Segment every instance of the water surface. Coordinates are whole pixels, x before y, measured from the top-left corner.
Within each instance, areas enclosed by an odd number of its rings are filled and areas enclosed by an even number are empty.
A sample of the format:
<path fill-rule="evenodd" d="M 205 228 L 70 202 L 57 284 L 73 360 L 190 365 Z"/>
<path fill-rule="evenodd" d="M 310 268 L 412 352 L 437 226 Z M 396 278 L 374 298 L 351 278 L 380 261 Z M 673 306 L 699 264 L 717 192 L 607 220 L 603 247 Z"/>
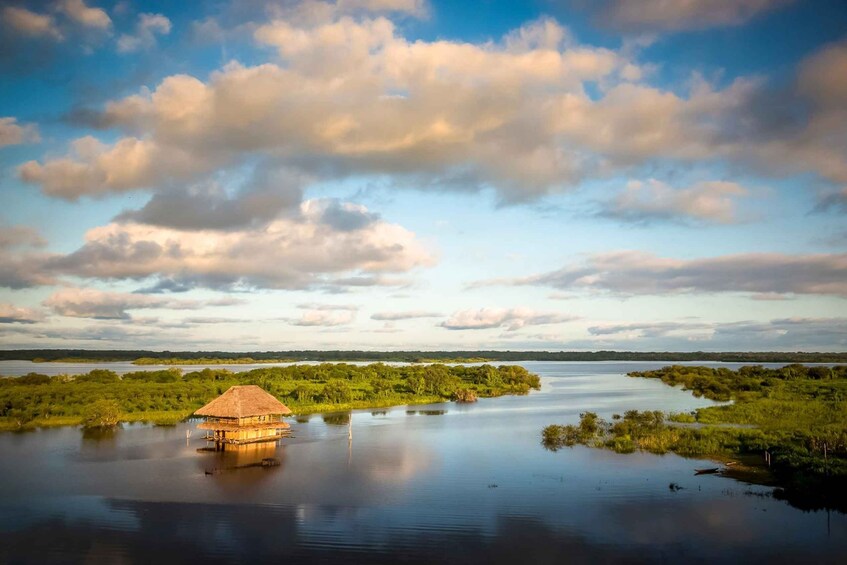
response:
<path fill-rule="evenodd" d="M 626 378 L 626 371 L 659 368 L 663 363 L 608 362 L 604 363 L 520 362 L 542 376 L 542 391 L 523 397 L 484 399 L 474 405 L 438 404 L 291 419 L 294 436 L 278 445 L 223 452 L 203 451 L 206 446 L 191 421 L 171 428 L 129 424 L 112 434 L 85 434 L 76 427 L 0 435 L 0 563 L 131 562 L 251 562 L 299 558 L 304 562 L 418 563 L 709 562 L 839 562 L 847 550 L 847 515 L 803 512 L 770 497 L 770 490 L 715 476 L 693 476 L 693 469 L 705 463 L 673 456 L 622 455 L 579 447 L 552 453 L 540 446 L 540 430 L 549 423 L 576 423 L 579 413 L 590 409 L 605 417 L 631 409 L 689 410 L 711 403 L 653 380 Z M 239 468 L 266 457 L 279 458 L 281 466 Z M 669 490 L 672 481 L 684 490 Z"/>

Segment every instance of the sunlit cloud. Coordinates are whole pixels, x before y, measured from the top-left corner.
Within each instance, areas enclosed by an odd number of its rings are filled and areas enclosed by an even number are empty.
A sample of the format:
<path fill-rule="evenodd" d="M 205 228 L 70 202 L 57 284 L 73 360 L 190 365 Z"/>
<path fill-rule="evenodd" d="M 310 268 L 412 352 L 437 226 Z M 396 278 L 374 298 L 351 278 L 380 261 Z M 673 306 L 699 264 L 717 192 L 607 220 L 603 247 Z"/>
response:
<path fill-rule="evenodd" d="M 847 297 L 847 254 L 790 255 L 774 253 L 742 254 L 690 260 L 666 258 L 640 251 L 622 251 L 594 255 L 582 262 L 553 271 L 521 278 L 492 280 L 475 283 L 475 287 L 498 284 L 544 286 L 560 289 L 572 289 L 609 292 L 627 295 L 662 295 L 684 293 L 718 293 L 729 292 L 762 294 L 802 294 Z"/>
<path fill-rule="evenodd" d="M 575 316 L 549 312 L 539 312 L 524 308 L 485 308 L 477 310 L 464 310 L 453 313 L 449 319 L 439 325 L 450 330 L 481 330 L 505 327 L 509 331 L 515 331 L 527 326 L 554 324 L 569 322 L 579 319 Z"/>

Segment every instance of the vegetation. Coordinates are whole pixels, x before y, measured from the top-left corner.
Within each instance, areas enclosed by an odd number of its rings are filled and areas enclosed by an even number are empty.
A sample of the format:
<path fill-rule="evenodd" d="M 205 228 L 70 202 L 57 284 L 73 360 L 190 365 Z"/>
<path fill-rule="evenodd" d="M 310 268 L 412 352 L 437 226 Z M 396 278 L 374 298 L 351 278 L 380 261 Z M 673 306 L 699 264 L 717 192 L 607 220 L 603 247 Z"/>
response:
<path fill-rule="evenodd" d="M 226 364 L 230 365 L 247 364 L 267 364 L 292 362 L 292 359 L 255 359 L 251 357 L 232 357 L 234 358 L 216 357 L 184 358 L 179 357 L 165 358 L 142 357 L 131 361 L 136 365 L 221 365 Z"/>
<path fill-rule="evenodd" d="M 446 362 L 472 362 L 485 360 L 494 362 L 539 361 L 662 361 L 671 362 L 694 361 L 711 361 L 755 363 L 847 363 L 847 353 L 785 352 L 639 352 L 597 351 L 593 352 L 563 351 L 400 351 L 389 352 L 369 351 L 318 351 L 314 350 L 247 352 L 239 353 L 215 351 L 194 352 L 188 351 L 102 350 L 16 350 L 0 351 L 0 360 L 74 361 L 78 362 L 131 361 L 142 358 L 191 360 L 196 359 L 229 359 L 250 358 L 257 362 L 268 360 L 319 361 Z"/>
<path fill-rule="evenodd" d="M 96 401 L 88 407 L 84 409 L 82 416 L 82 423 L 84 428 L 101 428 L 114 427 L 119 423 L 121 414 L 119 405 L 115 400 L 109 399 L 102 399 Z"/>
<path fill-rule="evenodd" d="M 623 416 L 614 415 L 611 422 L 600 419 L 594 412 L 582 414 L 578 425 L 550 425 L 542 431 L 542 442 L 551 450 L 579 444 L 610 449 L 623 453 L 639 450 L 655 453 L 673 452 L 683 456 L 714 458 L 720 460 L 737 459 L 748 464 L 735 467 L 727 474 L 755 482 L 774 484 L 782 488 L 777 492 L 796 505 L 807 508 L 832 507 L 847 512 L 847 366 L 834 367 L 790 365 L 779 369 L 766 369 L 759 366 L 744 367 L 736 371 L 720 368 L 673 366 L 654 371 L 629 373 L 632 377 L 657 378 L 672 386 L 681 385 L 696 395 L 720 401 L 734 400 L 729 404 L 699 409 L 693 414 L 667 416 L 657 411 L 628 411 Z"/>
<path fill-rule="evenodd" d="M 39 426 L 79 424 L 94 425 L 110 425 L 109 413 L 99 401 L 109 401 L 117 407 L 119 421 L 148 421 L 172 424 L 186 417 L 233 385 L 256 384 L 280 399 L 297 414 L 447 401 L 457 398 L 492 397 L 507 394 L 525 394 L 540 387 L 539 377 L 518 366 L 475 366 L 415 365 L 396 367 L 380 364 L 357 366 L 346 364 L 322 364 L 256 368 L 250 371 L 235 373 L 228 370 L 208 368 L 185 373 L 177 367 L 153 371 L 138 371 L 119 376 L 112 371 L 99 369 L 77 376 L 62 375 L 54 377 L 35 373 L 16 378 L 0 378 L 0 430 L 12 430 Z"/>

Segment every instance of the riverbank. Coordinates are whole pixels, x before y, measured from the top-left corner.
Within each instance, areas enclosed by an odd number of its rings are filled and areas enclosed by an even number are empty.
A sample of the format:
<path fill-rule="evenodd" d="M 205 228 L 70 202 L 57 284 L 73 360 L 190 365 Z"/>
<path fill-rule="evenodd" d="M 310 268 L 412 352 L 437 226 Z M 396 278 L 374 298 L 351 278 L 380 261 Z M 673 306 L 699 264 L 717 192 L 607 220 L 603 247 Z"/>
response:
<path fill-rule="evenodd" d="M 542 432 L 543 445 L 553 450 L 579 444 L 626 453 L 643 451 L 660 454 L 670 452 L 687 457 L 708 458 L 723 462 L 736 459 L 744 464 L 727 469 L 726 475 L 754 483 L 779 486 L 778 494 L 805 508 L 834 508 L 847 511 L 847 367 L 809 367 L 792 365 L 777 369 L 745 367 L 735 371 L 702 367 L 674 366 L 655 371 L 629 373 L 630 377 L 659 379 L 671 386 L 680 385 L 695 395 L 721 401 L 733 400 L 731 404 L 702 408 L 691 414 L 667 414 L 657 411 L 628 411 L 607 421 L 590 412 L 582 413 L 578 425 L 549 425 Z M 697 423 L 697 427 L 674 425 L 674 422 Z"/>
<path fill-rule="evenodd" d="M 468 397 L 469 393 L 481 399 L 511 394 L 524 394 L 540 388 L 540 378 L 519 366 L 478 366 L 414 365 L 395 367 L 382 364 L 360 365 L 328 364 L 260 368 L 242 372 L 208 368 L 186 373 L 177 368 L 127 373 L 121 377 L 109 370 L 97 369 L 81 375 L 50 376 L 34 373 L 20 377 L 0 379 L 0 432 L 44 427 L 81 424 L 94 401 L 106 399 L 114 402 L 122 422 L 146 421 L 157 424 L 174 424 L 182 420 L 233 385 L 255 384 L 270 392 L 288 406 L 295 415 L 444 402 Z"/>

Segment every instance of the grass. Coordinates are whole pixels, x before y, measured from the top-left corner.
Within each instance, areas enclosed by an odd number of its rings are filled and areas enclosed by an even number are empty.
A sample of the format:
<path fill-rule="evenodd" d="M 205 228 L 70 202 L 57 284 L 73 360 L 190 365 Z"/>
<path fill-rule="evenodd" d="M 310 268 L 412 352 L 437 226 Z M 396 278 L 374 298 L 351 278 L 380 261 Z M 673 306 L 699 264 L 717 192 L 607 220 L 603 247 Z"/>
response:
<path fill-rule="evenodd" d="M 630 373 L 634 377 L 659 379 L 672 386 L 681 386 L 696 395 L 722 401 L 733 400 L 731 404 L 698 409 L 695 413 L 666 415 L 657 411 L 630 411 L 622 415 L 614 415 L 610 423 L 592 413 L 581 414 L 580 425 L 550 425 L 542 431 L 544 446 L 554 450 L 579 444 L 625 453 L 643 451 L 659 454 L 671 452 L 687 457 L 708 458 L 720 461 L 737 460 L 743 463 L 730 469 L 726 475 L 749 481 L 780 486 L 778 493 L 796 506 L 804 508 L 833 508 L 847 512 L 847 367 L 807 367 L 791 365 L 778 369 L 747 367 L 737 370 L 671 366 L 655 371 Z"/>

